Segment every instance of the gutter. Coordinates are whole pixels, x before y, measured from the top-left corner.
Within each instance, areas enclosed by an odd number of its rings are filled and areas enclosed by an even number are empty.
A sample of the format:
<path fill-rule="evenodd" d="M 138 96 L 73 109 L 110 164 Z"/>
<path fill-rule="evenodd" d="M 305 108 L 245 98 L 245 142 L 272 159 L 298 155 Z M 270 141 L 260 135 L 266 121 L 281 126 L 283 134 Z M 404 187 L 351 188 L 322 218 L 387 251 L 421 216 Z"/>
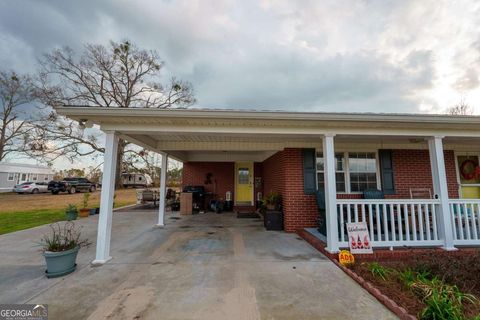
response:
<path fill-rule="evenodd" d="M 140 117 L 177 118 L 186 118 L 213 119 L 217 120 L 228 119 L 271 120 L 289 120 L 312 121 L 345 121 L 378 122 L 413 123 L 461 124 L 469 125 L 474 124 L 480 125 L 480 116 L 462 116 L 440 115 L 418 114 L 396 114 L 374 113 L 342 113 L 320 112 L 315 113 L 307 112 L 260 111 L 213 109 L 163 109 L 141 108 L 120 108 L 63 106 L 55 108 L 59 114 L 72 118 L 78 119 L 91 117 L 100 118 L 119 117 L 142 118 Z"/>

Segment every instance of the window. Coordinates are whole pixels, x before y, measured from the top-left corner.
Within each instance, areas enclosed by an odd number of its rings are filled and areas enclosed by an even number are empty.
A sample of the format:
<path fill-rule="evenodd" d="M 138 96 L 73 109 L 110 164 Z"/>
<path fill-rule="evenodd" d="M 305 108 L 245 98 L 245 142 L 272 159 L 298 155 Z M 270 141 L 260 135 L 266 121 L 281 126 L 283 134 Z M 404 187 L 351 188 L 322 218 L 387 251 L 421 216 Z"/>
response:
<path fill-rule="evenodd" d="M 8 173 L 8 181 L 14 181 L 15 173 Z"/>
<path fill-rule="evenodd" d="M 343 193 L 354 192 L 362 192 L 367 189 L 378 189 L 377 180 L 377 166 L 376 153 L 372 152 L 354 153 L 349 153 L 337 152 L 335 155 L 335 166 L 336 188 L 337 192 Z M 316 162 L 317 166 L 317 186 L 318 190 L 324 190 L 324 161 L 322 153 L 317 153 L 317 158 Z"/>
<path fill-rule="evenodd" d="M 32 181 L 37 181 L 38 177 L 38 175 L 36 174 L 30 174 Z"/>
<path fill-rule="evenodd" d="M 336 165 L 335 163 L 336 179 L 336 186 L 337 192 L 346 192 L 345 173 L 345 158 L 343 153 L 335 153 Z M 317 183 L 319 191 L 324 189 L 324 161 L 322 153 L 317 153 Z"/>
<path fill-rule="evenodd" d="M 27 174 L 23 173 L 21 175 L 21 181 L 23 181 L 27 180 Z"/>
<path fill-rule="evenodd" d="M 376 153 L 349 153 L 348 160 L 349 164 L 350 186 L 350 190 L 353 192 L 361 192 L 367 189 L 377 189 L 377 168 Z"/>
<path fill-rule="evenodd" d="M 238 184 L 249 184 L 249 168 L 239 168 L 238 171 Z"/>

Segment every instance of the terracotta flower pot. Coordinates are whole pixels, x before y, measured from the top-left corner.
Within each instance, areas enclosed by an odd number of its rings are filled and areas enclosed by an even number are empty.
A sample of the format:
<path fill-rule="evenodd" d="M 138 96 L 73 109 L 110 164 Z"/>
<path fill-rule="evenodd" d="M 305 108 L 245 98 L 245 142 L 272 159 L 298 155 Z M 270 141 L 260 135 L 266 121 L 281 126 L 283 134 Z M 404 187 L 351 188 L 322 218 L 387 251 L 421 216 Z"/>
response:
<path fill-rule="evenodd" d="M 88 217 L 90 214 L 90 209 L 86 208 L 82 208 L 84 209 L 80 209 L 79 212 L 80 217 Z"/>

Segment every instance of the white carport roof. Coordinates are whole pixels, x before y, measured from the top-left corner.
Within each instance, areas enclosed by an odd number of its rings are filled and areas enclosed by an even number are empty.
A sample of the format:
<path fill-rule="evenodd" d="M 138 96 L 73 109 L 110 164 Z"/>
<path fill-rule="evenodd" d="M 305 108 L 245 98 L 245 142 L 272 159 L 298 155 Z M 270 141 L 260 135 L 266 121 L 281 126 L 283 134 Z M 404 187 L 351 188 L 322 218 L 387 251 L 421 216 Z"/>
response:
<path fill-rule="evenodd" d="M 58 113 L 78 121 L 99 125 L 102 131 L 115 131 L 125 139 L 154 151 L 165 152 L 182 161 L 205 161 L 209 160 L 222 161 L 245 160 L 261 161 L 277 151 L 289 147 L 321 147 L 321 137 L 326 134 L 335 134 L 335 150 L 347 149 L 378 148 L 426 148 L 426 138 L 434 136 L 445 136 L 445 149 L 467 150 L 480 152 L 480 116 L 462 116 L 414 114 L 347 113 L 260 111 L 213 109 L 154 109 L 120 108 L 76 107 L 69 106 L 56 108 Z"/>

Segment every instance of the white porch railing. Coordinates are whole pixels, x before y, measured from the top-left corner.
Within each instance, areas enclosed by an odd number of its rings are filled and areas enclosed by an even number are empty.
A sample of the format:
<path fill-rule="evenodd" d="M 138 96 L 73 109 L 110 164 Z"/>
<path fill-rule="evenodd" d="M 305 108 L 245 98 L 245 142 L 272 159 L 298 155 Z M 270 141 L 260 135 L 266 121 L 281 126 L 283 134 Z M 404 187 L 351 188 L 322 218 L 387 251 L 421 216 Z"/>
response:
<path fill-rule="evenodd" d="M 480 200 L 476 199 L 451 199 L 449 203 L 452 220 L 454 240 L 454 245 L 480 245 Z"/>
<path fill-rule="evenodd" d="M 346 223 L 353 222 L 366 222 L 370 233 L 370 240 L 373 247 L 418 246 L 441 246 L 443 243 L 439 237 L 436 208 L 441 201 L 425 199 L 427 200 L 381 199 L 370 200 L 360 199 L 337 199 L 337 208 L 339 228 L 339 247 L 348 247 L 348 237 L 346 229 Z"/>

